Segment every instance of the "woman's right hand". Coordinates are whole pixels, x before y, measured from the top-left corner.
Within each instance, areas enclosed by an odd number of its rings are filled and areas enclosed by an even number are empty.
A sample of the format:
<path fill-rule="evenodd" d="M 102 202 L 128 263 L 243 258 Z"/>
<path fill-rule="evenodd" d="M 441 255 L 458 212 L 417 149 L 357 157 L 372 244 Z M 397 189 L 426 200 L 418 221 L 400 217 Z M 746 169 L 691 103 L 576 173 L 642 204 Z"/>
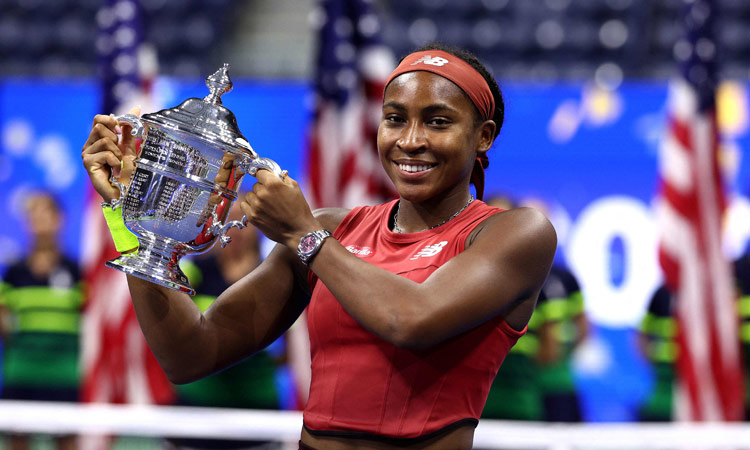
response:
<path fill-rule="evenodd" d="M 126 184 L 135 168 L 135 138 L 130 134 L 131 126 L 125 122 L 118 122 L 114 117 L 107 115 L 95 115 L 93 122 L 92 129 L 82 151 L 82 161 L 94 188 L 101 196 L 107 202 L 120 197 L 120 190 L 111 184 L 110 176 L 113 172 L 121 183 Z M 128 112 L 140 116 L 140 107 L 135 107 Z"/>

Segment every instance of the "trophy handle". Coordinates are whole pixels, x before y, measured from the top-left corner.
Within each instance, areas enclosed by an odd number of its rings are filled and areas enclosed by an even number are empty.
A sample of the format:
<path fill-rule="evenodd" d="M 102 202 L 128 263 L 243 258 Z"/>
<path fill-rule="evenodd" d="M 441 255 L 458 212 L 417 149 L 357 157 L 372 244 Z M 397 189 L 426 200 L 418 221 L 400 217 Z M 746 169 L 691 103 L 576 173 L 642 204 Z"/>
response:
<path fill-rule="evenodd" d="M 109 180 L 111 184 L 119 189 L 120 194 L 118 198 L 114 199 L 105 205 L 111 207 L 113 211 L 124 201 L 126 188 L 123 183 L 122 183 L 116 178 L 114 174 L 112 174 Z"/>
<path fill-rule="evenodd" d="M 119 121 L 124 121 L 132 126 L 131 135 L 137 138 L 143 137 L 144 126 L 139 117 L 133 114 L 116 115 L 111 114 L 109 115 Z M 119 198 L 112 200 L 108 205 L 114 210 L 124 201 L 126 188 L 124 184 L 120 182 L 114 174 L 112 174 L 109 180 L 112 185 L 118 188 L 120 193 Z"/>
<path fill-rule="evenodd" d="M 265 169 L 271 171 L 283 180 L 288 174 L 287 170 L 282 170 L 276 162 L 268 158 L 262 158 L 258 157 L 253 159 L 245 158 L 239 163 L 240 169 L 253 176 L 256 174 L 259 169 Z M 243 215 L 242 219 L 229 222 L 225 224 L 221 223 L 216 212 L 212 212 L 213 223 L 208 232 L 209 235 L 218 235 L 223 249 L 231 241 L 231 237 L 226 234 L 230 229 L 235 227 L 241 229 L 246 228 L 248 220 L 247 217 Z"/>
<path fill-rule="evenodd" d="M 287 170 L 282 170 L 276 162 L 268 158 L 256 157 L 252 158 L 243 158 L 238 165 L 241 170 L 255 177 L 258 170 L 263 169 L 269 170 L 278 176 L 283 180 L 288 174 Z M 242 219 L 228 222 L 224 224 L 220 222 L 217 214 L 214 211 L 212 214 L 213 222 L 212 226 L 208 229 L 208 235 L 218 235 L 223 249 L 231 241 L 231 237 L 226 234 L 232 228 L 237 228 L 242 229 L 246 227 L 248 222 L 247 217 L 243 215 Z"/>
<path fill-rule="evenodd" d="M 109 115 L 117 120 L 125 122 L 132 126 L 131 135 L 137 138 L 143 137 L 144 127 L 143 123 L 139 117 L 133 114 L 117 115 L 111 114 Z"/>
<path fill-rule="evenodd" d="M 288 172 L 286 170 L 282 170 L 276 162 L 268 158 L 260 157 L 251 159 L 247 158 L 240 162 L 240 168 L 244 171 L 254 177 L 259 169 L 265 169 L 271 171 L 283 180 L 287 176 Z"/>
<path fill-rule="evenodd" d="M 250 154 L 242 158 L 238 165 L 241 170 L 255 177 L 258 169 L 266 169 L 272 172 L 278 176 L 283 180 L 287 176 L 288 172 L 286 170 L 282 170 L 276 162 L 269 158 L 259 157 L 258 155 L 245 139 L 240 137 L 236 139 L 236 143 Z"/>
<path fill-rule="evenodd" d="M 212 212 L 213 222 L 207 233 L 210 235 L 219 235 L 222 249 L 231 241 L 231 237 L 226 234 L 230 229 L 235 227 L 239 229 L 244 229 L 247 225 L 247 217 L 243 215 L 242 219 L 233 221 L 223 224 L 219 220 L 217 214 Z"/>

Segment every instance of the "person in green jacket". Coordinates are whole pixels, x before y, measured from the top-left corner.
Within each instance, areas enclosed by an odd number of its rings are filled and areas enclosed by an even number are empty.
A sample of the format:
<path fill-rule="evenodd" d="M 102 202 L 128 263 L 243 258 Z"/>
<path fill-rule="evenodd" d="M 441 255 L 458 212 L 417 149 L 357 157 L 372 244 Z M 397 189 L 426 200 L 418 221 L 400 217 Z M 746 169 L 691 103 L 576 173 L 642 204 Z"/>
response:
<path fill-rule="evenodd" d="M 543 420 L 553 422 L 581 422 L 582 416 L 577 389 L 575 385 L 572 364 L 573 352 L 588 335 L 588 323 L 584 309 L 584 299 L 578 281 L 571 271 L 559 265 L 553 265 L 542 290 L 546 297 L 546 301 L 539 304 L 534 314 L 540 323 L 540 333 L 541 339 L 536 359 L 539 385 L 542 392 L 545 413 Z"/>
<path fill-rule="evenodd" d="M 25 206 L 27 226 L 30 236 L 30 251 L 24 258 L 10 265 L 4 274 L 0 286 L 0 321 L 4 345 L 2 368 L 2 388 L 0 398 L 7 400 L 78 402 L 80 378 L 79 363 L 79 346 L 81 315 L 84 301 L 83 286 L 77 264 L 63 254 L 58 244 L 58 235 L 63 223 L 62 213 L 55 198 L 50 193 L 33 193 L 27 200 Z M 11 434 L 6 438 L 11 450 L 21 450 L 29 448 L 31 436 L 24 434 Z M 59 449 L 76 449 L 76 437 L 71 435 L 61 435 L 54 438 Z"/>
<path fill-rule="evenodd" d="M 673 295 L 663 284 L 654 293 L 650 299 L 647 311 L 642 320 L 639 329 L 639 343 L 642 353 L 648 361 L 652 369 L 654 381 L 650 392 L 638 410 L 638 417 L 640 421 L 656 422 L 664 422 L 671 421 L 673 417 L 673 394 L 675 378 L 675 366 L 678 350 L 675 340 L 677 329 L 676 321 L 673 315 Z"/>
<path fill-rule="evenodd" d="M 542 393 L 540 388 L 536 360 L 540 350 L 540 340 L 549 340 L 540 334 L 548 331 L 542 329 L 542 322 L 541 317 L 536 311 L 547 301 L 543 290 L 538 300 L 536 309 L 528 323 L 526 332 L 511 349 L 502 364 L 493 382 L 481 418 L 508 420 L 539 421 L 544 420 L 544 409 Z M 515 207 L 514 202 L 508 197 L 501 195 L 494 195 L 487 200 L 487 204 L 508 210 Z"/>
<path fill-rule="evenodd" d="M 502 364 L 493 382 L 481 418 L 527 421 L 544 421 L 545 413 L 542 392 L 540 386 L 536 360 L 540 347 L 542 322 L 539 315 L 535 312 L 528 323 L 526 332 L 511 349 Z M 537 308 L 544 304 L 546 300 L 543 290 L 537 302 Z"/>
<path fill-rule="evenodd" d="M 676 366 L 679 350 L 676 340 L 678 325 L 674 313 L 675 296 L 663 284 L 654 293 L 649 303 L 648 309 L 640 325 L 639 343 L 642 352 L 652 367 L 654 381 L 651 391 L 638 409 L 638 416 L 640 421 L 664 422 L 673 420 L 674 396 L 674 387 L 677 377 Z M 739 322 L 739 339 L 741 354 L 746 367 L 750 357 L 750 254 L 746 254 L 734 262 L 735 292 L 737 315 Z M 745 420 L 750 420 L 750 372 L 745 370 Z"/>
<path fill-rule="evenodd" d="M 740 321 L 739 328 L 741 351 L 745 369 L 745 420 L 750 422 L 750 369 L 747 368 L 750 363 L 750 252 L 747 252 L 734 262 L 734 271 L 737 302 L 737 310 Z"/>

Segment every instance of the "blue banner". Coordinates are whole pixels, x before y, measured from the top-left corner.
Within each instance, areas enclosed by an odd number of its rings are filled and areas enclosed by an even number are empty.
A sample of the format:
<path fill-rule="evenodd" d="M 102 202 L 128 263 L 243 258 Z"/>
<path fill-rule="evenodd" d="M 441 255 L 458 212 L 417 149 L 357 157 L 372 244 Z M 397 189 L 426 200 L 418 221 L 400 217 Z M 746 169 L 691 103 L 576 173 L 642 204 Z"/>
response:
<path fill-rule="evenodd" d="M 584 400 L 587 420 L 630 420 L 634 406 L 648 388 L 648 372 L 634 344 L 634 334 L 650 296 L 660 281 L 660 270 L 656 259 L 657 227 L 653 210 L 657 179 L 657 156 L 665 122 L 666 83 L 626 83 L 615 90 L 604 90 L 588 84 L 538 85 L 507 83 L 503 87 L 506 99 L 506 120 L 490 156 L 491 163 L 487 173 L 486 197 L 500 195 L 545 209 L 557 229 L 559 238 L 558 263 L 568 265 L 579 279 L 585 299 L 586 312 L 595 329 L 590 340 L 576 354 L 575 365 Z M 27 244 L 22 204 L 28 191 L 41 188 L 55 193 L 65 209 L 64 248 L 72 257 L 78 257 L 81 240 L 81 223 L 87 180 L 79 156 L 101 99 L 95 81 L 0 80 L 0 215 L 0 274 L 8 262 L 23 255 Z M 273 158 L 304 186 L 304 135 L 308 124 L 311 89 L 306 83 L 236 80 L 234 90 L 223 98 L 225 105 L 235 113 L 241 130 L 259 155 Z M 726 83 L 719 89 L 719 115 L 722 137 L 722 167 L 733 195 L 725 227 L 728 255 L 735 257 L 745 250 L 750 231 L 750 204 L 747 198 L 750 175 L 742 150 L 748 146 L 748 92 L 745 84 Z M 207 91 L 202 82 L 159 80 L 156 90 L 164 107 L 172 107 L 189 97 L 203 97 Z"/>

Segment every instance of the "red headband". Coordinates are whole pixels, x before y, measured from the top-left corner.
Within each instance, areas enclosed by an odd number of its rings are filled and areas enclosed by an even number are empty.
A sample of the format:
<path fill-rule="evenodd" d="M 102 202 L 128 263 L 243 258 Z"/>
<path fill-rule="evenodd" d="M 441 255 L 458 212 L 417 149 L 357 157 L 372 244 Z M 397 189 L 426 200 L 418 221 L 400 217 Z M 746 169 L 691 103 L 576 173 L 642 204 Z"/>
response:
<path fill-rule="evenodd" d="M 486 81 L 480 73 L 470 65 L 461 59 L 447 52 L 439 50 L 430 50 L 412 53 L 404 58 L 399 65 L 391 74 L 385 84 L 386 88 L 394 78 L 404 73 L 416 71 L 428 71 L 439 75 L 453 82 L 467 94 L 484 120 L 492 120 L 495 107 L 494 98 Z"/>

